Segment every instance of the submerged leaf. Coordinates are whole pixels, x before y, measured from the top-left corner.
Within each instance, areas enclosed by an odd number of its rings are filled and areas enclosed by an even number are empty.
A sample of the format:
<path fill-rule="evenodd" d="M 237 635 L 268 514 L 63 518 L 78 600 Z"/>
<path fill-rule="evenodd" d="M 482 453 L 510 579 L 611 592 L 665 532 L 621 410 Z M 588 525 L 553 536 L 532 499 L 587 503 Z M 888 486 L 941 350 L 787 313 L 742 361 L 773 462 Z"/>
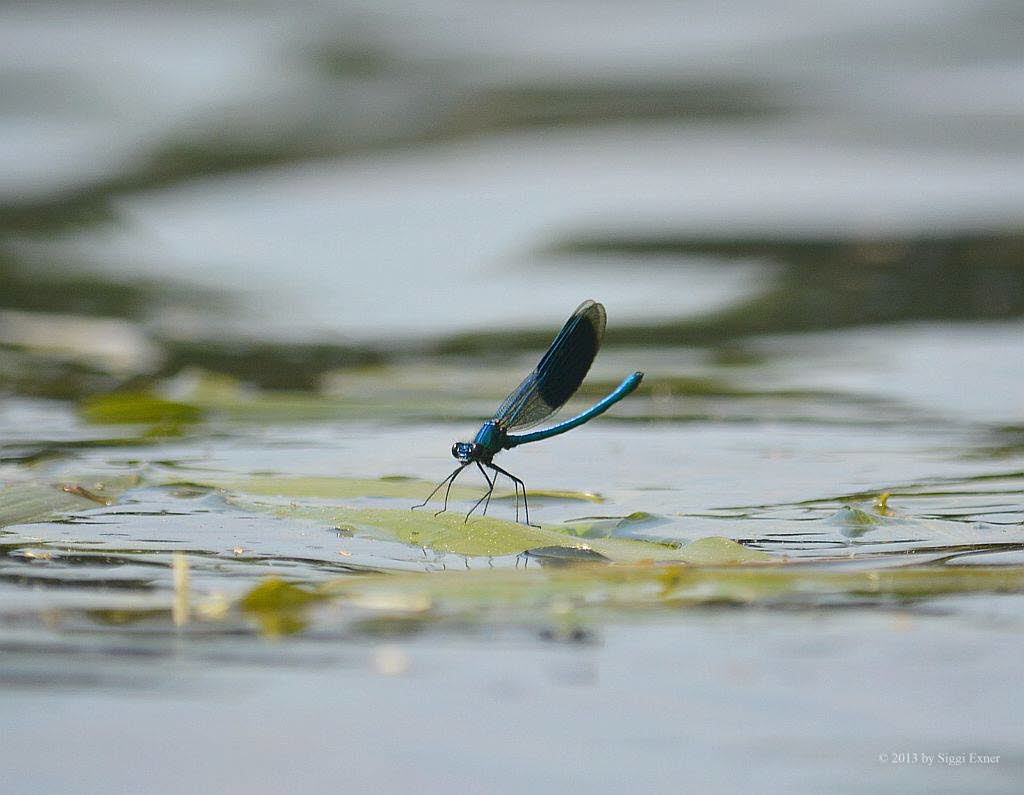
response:
<path fill-rule="evenodd" d="M 582 563 L 591 563 L 610 562 L 608 558 L 592 549 L 588 548 L 557 546 L 559 547 L 544 547 L 527 550 L 525 554 L 532 558 L 538 559 L 543 563 L 549 565 L 576 565 Z"/>
<path fill-rule="evenodd" d="M 871 514 L 859 508 L 848 506 L 843 506 L 835 513 L 828 517 L 829 523 L 843 527 L 866 528 L 877 526 L 883 522 L 882 518 Z"/>
<path fill-rule="evenodd" d="M 585 501 L 595 503 L 605 503 L 604 497 L 597 493 L 586 491 L 580 491 L 545 489 L 528 489 L 526 493 L 531 503 L 550 501 Z M 512 492 L 493 496 L 491 500 L 513 501 L 516 497 L 516 493 Z"/>
<path fill-rule="evenodd" d="M 240 602 L 242 609 L 252 612 L 263 612 L 281 610 L 292 610 L 297 609 L 324 598 L 318 594 L 289 583 L 279 578 L 273 577 L 265 580 L 246 594 Z"/>
<path fill-rule="evenodd" d="M 325 598 L 323 594 L 307 590 L 275 577 L 267 579 L 249 591 L 240 601 L 240 607 L 245 611 L 252 614 L 258 623 L 262 634 L 269 637 L 278 637 L 300 632 L 308 625 L 303 612 L 310 605 Z"/>

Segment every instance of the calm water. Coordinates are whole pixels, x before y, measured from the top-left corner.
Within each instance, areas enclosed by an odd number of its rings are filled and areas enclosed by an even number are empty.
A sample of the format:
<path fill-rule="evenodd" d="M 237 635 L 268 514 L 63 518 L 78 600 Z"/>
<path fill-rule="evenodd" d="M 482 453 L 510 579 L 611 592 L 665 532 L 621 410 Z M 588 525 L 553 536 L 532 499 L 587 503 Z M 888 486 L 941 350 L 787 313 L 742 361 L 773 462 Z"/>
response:
<path fill-rule="evenodd" d="M 1020 792 L 1024 773 L 1018 669 L 1024 635 L 1019 567 L 1024 565 L 1024 168 L 1019 136 L 1022 18 L 1013 5 L 908 2 L 870 9 L 680 3 L 427 4 L 394 3 L 260 8 L 41 4 L 0 10 L 0 78 L 10 99 L 0 114 L 0 684 L 3 792 L 546 791 L 653 791 Z M 671 599 L 661 579 L 620 591 L 607 564 L 576 592 L 542 584 L 567 571 L 565 545 L 526 543 L 511 554 L 466 554 L 444 543 L 418 543 L 362 520 L 376 510 L 405 523 L 408 507 L 451 470 L 450 443 L 467 437 L 529 369 L 564 317 L 586 296 L 607 304 L 610 324 L 587 401 L 634 369 L 647 372 L 646 388 L 583 430 L 501 455 L 532 489 L 531 516 L 568 543 L 630 539 L 662 553 L 717 535 L 789 563 L 790 586 L 772 591 L 757 571 Z M 247 610 L 239 600 L 270 577 L 343 594 L 299 609 Z M 182 402 L 201 417 L 120 417 L 89 401 L 118 389 Z M 466 511 L 482 483 L 468 474 L 452 509 Z M 489 515 L 512 519 L 512 501 L 494 501 Z M 1009 578 L 977 589 L 971 573 Z M 879 587 L 837 585 L 847 575 Z M 936 578 L 913 590 L 915 571 Z"/>
<path fill-rule="evenodd" d="M 262 516 L 233 506 L 214 492 L 140 486 L 113 505 L 75 511 L 72 521 L 5 527 L 2 564 L 6 752 L 16 791 L 145 787 L 153 791 L 336 786 L 401 791 L 414 779 L 430 790 L 519 791 L 585 782 L 608 792 L 632 783 L 668 790 L 685 777 L 718 789 L 751 786 L 847 789 L 852 776 L 878 792 L 904 786 L 1013 792 L 1020 780 L 1019 699 L 1013 686 L 1022 630 L 1019 595 L 932 596 L 909 601 L 808 592 L 779 602 L 586 613 L 566 621 L 553 605 L 526 612 L 485 609 L 422 623 L 377 610 L 367 616 L 342 605 L 314 611 L 302 633 L 275 641 L 262 638 L 258 625 L 236 611 L 175 627 L 168 612 L 174 591 L 169 552 L 187 552 L 194 601 L 203 604 L 238 596 L 270 574 L 309 584 L 347 575 L 345 569 L 430 570 L 519 566 L 519 561 L 462 557 L 370 538 L 342 536 L 328 525 Z M 895 413 L 835 399 L 723 397 L 679 402 L 715 411 L 688 419 L 606 420 L 552 443 L 508 454 L 505 463 L 536 488 L 600 490 L 604 504 L 534 499 L 534 518 L 549 526 L 586 516 L 651 512 L 654 520 L 610 531 L 615 535 L 681 541 L 721 534 L 777 555 L 903 566 L 932 562 L 1019 564 L 1024 558 L 1024 456 L 988 424 L 963 420 L 960 394 L 933 389 L 919 406 L 890 394 Z M 261 424 L 214 420 L 180 440 L 148 445 L 81 447 L 31 466 L 36 479 L 65 472 L 141 472 L 155 482 L 257 472 L 361 477 L 400 474 L 440 478 L 447 470 L 449 441 L 472 430 L 467 422 L 358 420 Z M 37 449 L 40 441 L 94 440 L 101 429 L 84 426 L 59 405 L 12 400 L 1 415 L 9 460 Z M 882 753 L 973 753 L 1001 754 L 1000 764 L 922 767 L 879 763 Z M 885 490 L 899 518 L 863 528 L 846 514 Z M 642 416 L 652 401 L 640 396 L 620 414 Z M 411 499 L 355 499 L 404 510 Z M 24 478 L 26 466 L 8 462 L 6 473 Z M 56 741 L 65 764 L 51 764 Z M 506 501 L 491 512 L 511 515 Z"/>

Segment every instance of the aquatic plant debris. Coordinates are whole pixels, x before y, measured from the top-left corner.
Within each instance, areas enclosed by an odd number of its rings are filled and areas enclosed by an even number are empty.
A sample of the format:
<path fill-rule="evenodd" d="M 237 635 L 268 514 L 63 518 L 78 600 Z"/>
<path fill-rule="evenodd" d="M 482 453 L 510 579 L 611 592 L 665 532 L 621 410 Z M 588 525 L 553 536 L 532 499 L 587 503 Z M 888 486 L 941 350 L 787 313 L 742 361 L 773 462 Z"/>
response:
<path fill-rule="evenodd" d="M 172 621 L 177 626 L 184 626 L 189 622 L 191 614 L 191 595 L 188 557 L 179 551 L 172 555 L 172 567 L 174 587 L 174 598 L 172 606 Z"/>

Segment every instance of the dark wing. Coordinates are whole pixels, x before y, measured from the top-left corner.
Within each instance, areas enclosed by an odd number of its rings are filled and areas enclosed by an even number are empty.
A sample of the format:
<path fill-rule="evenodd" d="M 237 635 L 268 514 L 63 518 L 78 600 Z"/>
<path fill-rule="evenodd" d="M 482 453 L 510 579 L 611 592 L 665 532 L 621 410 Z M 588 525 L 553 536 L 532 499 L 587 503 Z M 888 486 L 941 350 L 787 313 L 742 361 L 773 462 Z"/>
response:
<path fill-rule="evenodd" d="M 499 408 L 493 419 L 503 430 L 516 430 L 533 426 L 554 414 L 576 392 L 590 368 L 602 341 L 606 323 L 606 313 L 602 304 L 589 300 L 582 303 L 567 321 L 533 372 L 510 394 Z"/>

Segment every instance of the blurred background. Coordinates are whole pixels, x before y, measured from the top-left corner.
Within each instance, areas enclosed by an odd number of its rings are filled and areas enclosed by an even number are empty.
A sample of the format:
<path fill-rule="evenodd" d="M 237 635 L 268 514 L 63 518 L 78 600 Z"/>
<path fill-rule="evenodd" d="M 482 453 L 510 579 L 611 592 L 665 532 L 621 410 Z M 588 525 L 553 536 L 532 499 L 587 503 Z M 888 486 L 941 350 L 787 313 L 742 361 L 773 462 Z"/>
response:
<path fill-rule="evenodd" d="M 922 0 L 871 3 L 637 2 L 252 2 L 63 3 L 41 1 L 0 6 L 0 390 L 73 399 L 198 368 L 270 388 L 322 389 L 326 373 L 420 356 L 491 356 L 543 346 L 579 300 L 595 297 L 610 309 L 608 344 L 712 351 L 742 359 L 755 336 L 913 322 L 944 325 L 945 332 L 902 331 L 877 338 L 807 337 L 851 369 L 821 379 L 880 382 L 892 361 L 851 361 L 848 351 L 892 344 L 891 357 L 928 357 L 924 380 L 949 350 L 948 323 L 970 330 L 955 366 L 1021 349 L 1019 317 L 1024 311 L 1024 14 L 1019 3 Z M 1015 395 L 997 387 L 1005 416 Z"/>

